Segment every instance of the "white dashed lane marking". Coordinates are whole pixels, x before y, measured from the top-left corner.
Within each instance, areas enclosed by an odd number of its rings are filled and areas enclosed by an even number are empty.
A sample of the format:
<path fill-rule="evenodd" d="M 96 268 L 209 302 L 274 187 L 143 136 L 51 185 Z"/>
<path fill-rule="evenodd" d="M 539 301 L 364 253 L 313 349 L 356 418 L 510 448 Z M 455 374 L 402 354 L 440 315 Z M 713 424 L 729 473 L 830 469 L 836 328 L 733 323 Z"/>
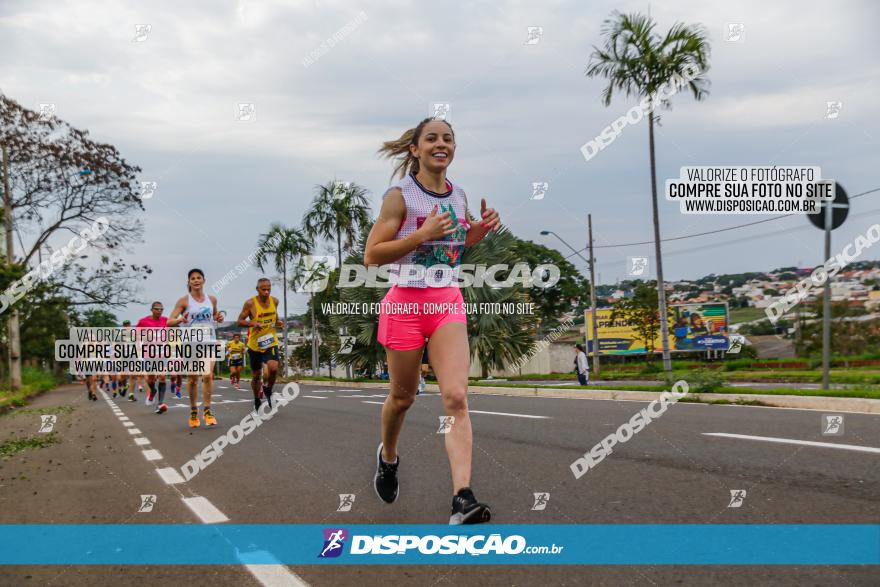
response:
<path fill-rule="evenodd" d="M 279 564 L 247 564 L 243 565 L 263 587 L 283 587 L 287 586 L 302 587 L 308 587 L 308 584 L 284 565 Z M 205 524 L 215 524 L 229 521 L 228 517 L 224 514 L 206 498 L 201 496 L 184 497 L 180 490 L 176 489 L 185 505 Z M 169 485 L 182 484 L 186 482 L 177 469 L 170 467 L 155 468 L 155 470 L 162 480 Z M 110 401 L 105 392 L 100 390 L 105 400 L 122 422 L 130 434 L 135 435 L 141 433 L 114 403 Z M 148 449 L 141 452 L 148 461 L 161 461 L 163 457 L 159 451 L 154 449 Z M 133 439 L 136 445 L 141 446 L 150 444 L 149 438 L 140 436 Z M 216 404 L 247 402 L 251 401 L 250 399 L 217 401 Z M 190 407 L 185 404 L 178 404 L 172 407 Z M 327 399 L 322 396 L 315 399 Z"/>
<path fill-rule="evenodd" d="M 229 520 L 226 516 L 209 501 L 204 497 L 198 496 L 196 497 L 183 498 L 183 502 L 188 506 L 203 523 L 210 524 L 225 522 Z"/>
<path fill-rule="evenodd" d="M 175 468 L 171 467 L 165 467 L 167 468 L 156 469 L 156 471 L 162 479 L 166 484 L 171 485 L 177 484 L 186 482 L 185 480 Z"/>
<path fill-rule="evenodd" d="M 149 461 L 153 461 L 160 460 L 163 458 L 161 454 L 158 450 L 153 449 L 150 449 L 142 451 L 145 458 Z"/>

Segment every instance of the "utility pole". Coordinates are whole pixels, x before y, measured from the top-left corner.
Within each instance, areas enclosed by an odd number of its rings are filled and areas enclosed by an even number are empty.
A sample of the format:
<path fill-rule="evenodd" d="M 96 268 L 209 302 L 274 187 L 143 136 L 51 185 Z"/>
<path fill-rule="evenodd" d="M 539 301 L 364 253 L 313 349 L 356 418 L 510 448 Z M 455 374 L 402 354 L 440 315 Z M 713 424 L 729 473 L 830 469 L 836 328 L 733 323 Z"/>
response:
<path fill-rule="evenodd" d="M 831 343 L 830 337 L 831 307 L 831 290 L 830 277 L 827 277 L 824 284 L 823 305 L 823 333 L 822 338 L 823 342 L 822 363 L 822 389 L 827 391 L 830 387 L 830 365 Z M 825 202 L 824 217 L 824 255 L 823 259 L 829 259 L 831 255 L 831 233 L 833 229 L 833 206 L 832 202 Z"/>
<path fill-rule="evenodd" d="M 287 252 L 284 250 L 282 257 L 283 278 L 282 282 L 283 290 L 283 311 L 284 315 L 283 322 L 283 341 L 281 348 L 283 355 L 283 376 L 288 378 L 289 374 L 288 338 L 288 321 L 287 298 L 287 272 L 286 268 Z"/>
<path fill-rule="evenodd" d="M 593 374 L 594 379 L 600 375 L 600 363 L 598 341 L 597 306 L 597 302 L 596 289 L 597 285 L 595 271 L 595 260 L 593 250 L 593 242 L 591 214 L 588 214 L 589 259 L 589 263 L 591 292 L 590 296 L 591 300 L 592 326 Z"/>
<path fill-rule="evenodd" d="M 20 339 L 19 318 L 18 310 L 13 306 L 8 323 L 10 389 L 14 393 L 20 391 L 22 385 Z M 11 267 L 14 261 L 12 202 L 9 184 L 8 160 L 9 156 L 5 142 L 2 146 L 3 168 L 3 192 L 4 224 L 6 235 L 6 251 L 8 267 Z"/>

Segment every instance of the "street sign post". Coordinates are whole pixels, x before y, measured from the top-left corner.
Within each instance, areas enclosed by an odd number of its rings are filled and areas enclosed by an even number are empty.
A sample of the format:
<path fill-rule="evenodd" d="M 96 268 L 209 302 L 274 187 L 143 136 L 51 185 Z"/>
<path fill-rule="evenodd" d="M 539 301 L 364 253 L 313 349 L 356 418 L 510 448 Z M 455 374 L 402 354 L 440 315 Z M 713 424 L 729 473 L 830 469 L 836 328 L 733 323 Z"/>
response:
<path fill-rule="evenodd" d="M 825 200 L 821 202 L 822 210 L 821 214 L 808 214 L 808 218 L 813 225 L 825 231 L 823 264 L 831 255 L 831 231 L 841 226 L 847 217 L 849 210 L 849 199 L 844 189 L 839 183 L 835 182 L 835 195 L 832 201 Z M 823 368 L 822 389 L 827 390 L 830 386 L 830 328 L 831 306 L 831 292 L 830 279 L 826 279 L 824 286 L 823 299 Z"/>

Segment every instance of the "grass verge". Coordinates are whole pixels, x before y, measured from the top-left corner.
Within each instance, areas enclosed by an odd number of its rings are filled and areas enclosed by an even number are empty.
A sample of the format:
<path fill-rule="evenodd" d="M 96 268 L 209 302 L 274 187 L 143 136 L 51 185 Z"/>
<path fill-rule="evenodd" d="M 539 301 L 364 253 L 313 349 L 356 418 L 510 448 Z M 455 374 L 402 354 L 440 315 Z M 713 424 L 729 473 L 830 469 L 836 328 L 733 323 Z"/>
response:
<path fill-rule="evenodd" d="M 26 450 L 43 448 L 60 442 L 58 436 L 54 433 L 37 436 L 13 439 L 0 443 L 0 457 L 7 458 Z"/>
<path fill-rule="evenodd" d="M 24 406 L 31 397 L 52 389 L 59 385 L 62 381 L 58 379 L 52 374 L 44 370 L 28 367 L 22 369 L 22 387 L 20 391 L 16 393 L 9 391 L 9 381 L 0 382 L 0 413 L 12 408 Z"/>

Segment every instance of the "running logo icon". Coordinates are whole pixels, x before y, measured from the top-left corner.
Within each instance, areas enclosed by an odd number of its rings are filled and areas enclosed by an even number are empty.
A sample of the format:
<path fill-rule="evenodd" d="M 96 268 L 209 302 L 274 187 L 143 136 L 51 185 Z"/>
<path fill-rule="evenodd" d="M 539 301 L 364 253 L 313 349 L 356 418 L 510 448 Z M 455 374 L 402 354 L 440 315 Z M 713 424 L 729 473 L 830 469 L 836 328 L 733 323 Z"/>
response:
<path fill-rule="evenodd" d="M 535 45 L 539 43 L 543 35 L 543 26 L 528 26 L 527 29 L 527 38 L 524 44 L 527 45 Z"/>
<path fill-rule="evenodd" d="M 157 182 L 153 181 L 140 181 L 140 198 L 144 200 L 152 198 L 157 188 Z"/>
<path fill-rule="evenodd" d="M 547 505 L 549 501 L 549 493 L 534 493 L 534 503 L 531 509 L 533 511 L 541 511 L 545 510 Z"/>
<path fill-rule="evenodd" d="M 737 508 L 741 507 L 743 503 L 746 496 L 746 490 L 730 490 L 730 501 L 727 507 L 730 508 Z"/>
<path fill-rule="evenodd" d="M 339 201 L 343 199 L 347 196 L 348 192 L 351 188 L 353 182 L 337 182 L 339 181 L 333 183 L 332 197 L 334 201 Z"/>
<path fill-rule="evenodd" d="M 142 502 L 138 510 L 138 513 L 148 513 L 152 511 L 156 503 L 156 495 L 141 495 Z"/>
<path fill-rule="evenodd" d="M 844 432 L 844 416 L 836 414 L 823 414 L 822 419 L 822 434 L 830 436 L 841 436 Z"/>
<path fill-rule="evenodd" d="M 336 257 L 325 255 L 305 255 L 302 260 L 301 273 L 303 277 L 296 291 L 299 293 L 315 293 L 324 291 L 328 288 L 329 275 L 336 267 Z"/>
<path fill-rule="evenodd" d="M 57 415 L 42 415 L 41 418 L 41 425 L 38 431 L 40 433 L 51 433 L 57 420 Z"/>
<path fill-rule="evenodd" d="M 450 110 L 450 103 L 432 103 L 431 108 L 429 111 L 429 117 L 430 117 L 436 120 L 451 121 L 450 118 L 451 113 Z"/>
<path fill-rule="evenodd" d="M 437 431 L 437 434 L 447 434 L 451 429 L 454 423 L 455 417 L 453 416 L 440 416 L 440 425 Z"/>
<path fill-rule="evenodd" d="M 842 108 L 842 101 L 826 101 L 826 112 L 824 118 L 827 119 L 837 119 L 839 115 Z"/>
<path fill-rule="evenodd" d="M 727 23 L 727 32 L 726 41 L 731 42 L 738 42 L 743 40 L 744 27 L 744 23 Z"/>
<path fill-rule="evenodd" d="M 53 103 L 39 103 L 39 121 L 48 121 L 55 117 L 56 111 L 56 105 Z"/>
<path fill-rule="evenodd" d="M 348 532 L 344 529 L 323 529 L 324 539 L 323 548 L 318 558 L 332 558 L 339 557 L 343 552 L 345 540 L 348 538 Z"/>
<path fill-rule="evenodd" d="M 355 500 L 355 494 L 339 494 L 340 503 L 336 511 L 339 512 L 346 512 L 351 511 L 353 504 Z"/>
<path fill-rule="evenodd" d="M 354 336 L 340 336 L 340 346 L 337 354 L 350 354 L 354 348 L 355 338 Z"/>
<path fill-rule="evenodd" d="M 739 354 L 745 341 L 745 337 L 741 335 L 731 335 L 729 339 L 730 343 L 729 347 L 727 351 L 728 354 Z"/>
<path fill-rule="evenodd" d="M 648 257 L 628 257 L 628 263 L 627 276 L 641 276 L 645 274 L 648 268 Z"/>
<path fill-rule="evenodd" d="M 532 193 L 531 200 L 542 200 L 545 196 L 549 190 L 549 182 L 532 182 Z"/>
<path fill-rule="evenodd" d="M 135 24 L 135 36 L 132 40 L 132 43 L 136 43 L 143 42 L 147 40 L 151 32 L 152 28 L 152 24 Z"/>
<path fill-rule="evenodd" d="M 256 121 L 256 107 L 254 103 L 236 103 L 235 119 L 240 122 L 252 122 Z"/>

